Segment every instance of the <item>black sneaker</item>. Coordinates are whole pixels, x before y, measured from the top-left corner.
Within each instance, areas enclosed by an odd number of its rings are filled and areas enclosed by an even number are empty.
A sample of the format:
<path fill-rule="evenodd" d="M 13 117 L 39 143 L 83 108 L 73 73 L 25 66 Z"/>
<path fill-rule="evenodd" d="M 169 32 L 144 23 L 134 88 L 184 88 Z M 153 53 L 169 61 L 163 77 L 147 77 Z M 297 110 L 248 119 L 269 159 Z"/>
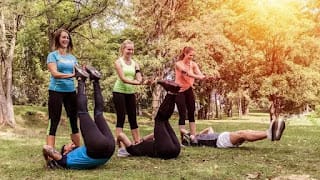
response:
<path fill-rule="evenodd" d="M 285 123 L 283 119 L 281 119 L 277 121 L 276 126 L 277 124 L 277 129 L 275 135 L 276 133 L 275 137 L 275 140 L 278 140 L 276 141 L 280 140 L 283 133 L 285 129 Z"/>
<path fill-rule="evenodd" d="M 188 134 L 183 134 L 182 140 L 181 144 L 185 146 L 190 146 L 191 144 L 191 140 L 189 132 Z"/>
<path fill-rule="evenodd" d="M 75 75 L 77 78 L 82 77 L 80 78 L 84 78 L 84 79 L 89 77 L 89 74 L 84 70 L 83 69 L 81 66 L 77 65 L 74 66 L 75 71 Z"/>
<path fill-rule="evenodd" d="M 97 80 L 101 78 L 101 74 L 97 69 L 92 66 L 88 65 L 86 65 L 86 68 L 85 66 L 87 72 L 89 73 L 91 81 L 92 80 Z"/>
<path fill-rule="evenodd" d="M 54 160 L 51 160 L 47 162 L 47 168 L 50 169 L 63 169 L 63 167 L 62 166 L 58 164 L 58 162 Z"/>
<path fill-rule="evenodd" d="M 176 83 L 172 81 L 168 80 L 159 80 L 157 83 L 161 85 L 165 90 L 174 94 L 178 93 L 181 87 Z"/>

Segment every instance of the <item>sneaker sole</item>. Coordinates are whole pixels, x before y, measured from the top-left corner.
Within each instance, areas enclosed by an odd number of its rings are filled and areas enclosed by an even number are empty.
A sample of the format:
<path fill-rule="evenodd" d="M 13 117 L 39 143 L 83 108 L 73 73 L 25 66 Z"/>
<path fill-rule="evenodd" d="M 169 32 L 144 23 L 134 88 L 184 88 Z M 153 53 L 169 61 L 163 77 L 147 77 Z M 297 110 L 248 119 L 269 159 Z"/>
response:
<path fill-rule="evenodd" d="M 118 153 L 117 157 L 128 157 L 130 155 L 119 155 Z"/>
<path fill-rule="evenodd" d="M 276 136 L 275 140 L 280 140 L 283 133 L 285 129 L 285 122 L 282 120 L 281 119 L 278 123 L 277 129 Z"/>
<path fill-rule="evenodd" d="M 101 78 L 101 74 L 98 70 L 91 66 L 88 65 L 87 64 L 86 69 L 90 75 L 91 75 L 95 78 L 101 79 L 99 78 Z"/>
<path fill-rule="evenodd" d="M 77 72 L 76 71 L 76 75 L 77 73 L 84 77 L 88 78 L 89 76 L 89 74 L 82 69 L 83 68 L 77 65 L 74 66 L 74 67 Z"/>
<path fill-rule="evenodd" d="M 276 120 L 272 121 L 274 122 L 270 122 L 272 123 L 271 132 L 271 141 L 275 141 L 276 139 L 277 127 L 278 121 Z"/>

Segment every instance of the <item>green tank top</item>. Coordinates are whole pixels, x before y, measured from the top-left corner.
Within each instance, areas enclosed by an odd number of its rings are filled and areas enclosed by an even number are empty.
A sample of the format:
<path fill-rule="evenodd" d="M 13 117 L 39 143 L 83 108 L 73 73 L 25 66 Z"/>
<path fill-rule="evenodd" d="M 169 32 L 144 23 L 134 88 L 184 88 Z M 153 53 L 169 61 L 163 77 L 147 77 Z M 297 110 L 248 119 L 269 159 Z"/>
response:
<path fill-rule="evenodd" d="M 113 88 L 113 92 L 115 92 L 127 94 L 134 94 L 135 92 L 135 86 L 131 84 L 124 83 L 118 76 L 118 77 L 115 83 Z M 124 75 L 127 79 L 134 80 L 135 78 L 136 73 L 135 67 L 135 63 L 132 59 L 132 63 L 129 65 L 127 65 L 124 61 L 122 57 L 120 57 L 120 65 L 124 74 Z"/>

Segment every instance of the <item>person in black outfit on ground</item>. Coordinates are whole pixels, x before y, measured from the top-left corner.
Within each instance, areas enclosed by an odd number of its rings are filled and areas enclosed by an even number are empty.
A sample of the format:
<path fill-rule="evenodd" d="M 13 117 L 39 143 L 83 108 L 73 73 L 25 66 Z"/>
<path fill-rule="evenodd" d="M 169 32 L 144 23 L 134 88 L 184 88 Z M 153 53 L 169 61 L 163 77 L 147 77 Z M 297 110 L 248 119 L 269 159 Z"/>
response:
<path fill-rule="evenodd" d="M 132 156 L 143 156 L 154 157 L 163 159 L 167 159 L 176 158 L 180 154 L 181 146 L 179 141 L 176 135 L 169 122 L 169 118 L 170 118 L 174 111 L 175 101 L 175 97 L 180 89 L 179 85 L 171 81 L 166 80 L 162 81 L 157 82 L 168 92 L 164 100 L 161 104 L 155 118 L 154 132 L 144 138 L 143 138 L 141 142 L 137 144 L 133 144 L 129 139 L 123 132 L 118 135 L 117 139 L 124 144 L 128 153 Z"/>

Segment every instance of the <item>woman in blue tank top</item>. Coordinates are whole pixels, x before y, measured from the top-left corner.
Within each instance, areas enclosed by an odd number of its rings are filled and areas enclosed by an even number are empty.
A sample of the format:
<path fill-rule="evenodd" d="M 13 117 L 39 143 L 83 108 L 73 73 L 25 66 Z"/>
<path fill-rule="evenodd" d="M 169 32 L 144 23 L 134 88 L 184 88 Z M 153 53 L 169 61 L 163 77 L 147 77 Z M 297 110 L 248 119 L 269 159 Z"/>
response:
<path fill-rule="evenodd" d="M 78 146 L 80 145 L 80 138 L 79 129 L 77 123 L 77 105 L 76 92 L 74 82 L 74 67 L 77 63 L 77 59 L 71 53 L 73 46 L 71 37 L 68 31 L 62 29 L 58 29 L 55 34 L 54 39 L 54 49 L 56 50 L 50 53 L 47 58 L 47 63 L 48 69 L 51 75 L 50 79 L 49 88 L 48 108 L 49 116 L 49 125 L 48 125 L 46 142 L 48 146 L 55 147 L 55 137 L 57 129 L 61 116 L 62 109 L 62 105 L 64 105 L 70 124 L 72 131 L 71 138 L 75 145 Z"/>

